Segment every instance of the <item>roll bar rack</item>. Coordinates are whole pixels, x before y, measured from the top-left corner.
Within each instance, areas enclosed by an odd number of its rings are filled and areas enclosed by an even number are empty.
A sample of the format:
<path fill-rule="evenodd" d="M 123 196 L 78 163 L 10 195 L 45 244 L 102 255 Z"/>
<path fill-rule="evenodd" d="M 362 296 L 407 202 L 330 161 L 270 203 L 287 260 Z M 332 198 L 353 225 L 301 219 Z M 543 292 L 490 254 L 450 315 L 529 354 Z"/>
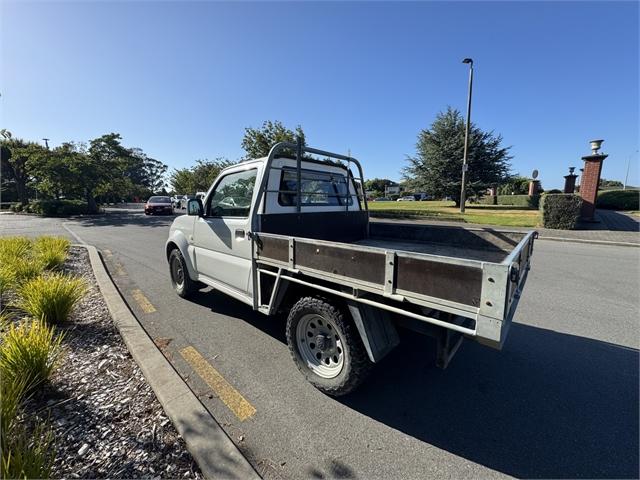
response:
<path fill-rule="evenodd" d="M 359 161 L 353 157 L 309 147 L 303 145 L 302 140 L 299 136 L 296 143 L 288 142 L 279 142 L 272 147 L 266 160 L 264 166 L 264 172 L 262 176 L 257 198 L 252 207 L 251 218 L 251 230 L 255 232 L 258 228 L 258 212 L 259 206 L 268 193 L 296 193 L 296 211 L 300 214 L 302 205 L 302 194 L 317 194 L 317 192 L 307 192 L 301 191 L 302 177 L 301 173 L 302 169 L 301 165 L 304 160 L 304 153 L 322 156 L 328 159 L 334 159 L 347 162 L 346 168 L 347 172 L 347 176 L 345 180 L 347 189 L 347 194 L 343 197 L 348 198 L 352 197 L 349 187 L 349 180 L 354 178 L 349 165 L 353 164 L 357 167 L 361 186 L 361 192 L 358 192 L 357 186 L 353 183 L 356 191 L 356 198 L 362 199 L 362 204 L 368 216 L 368 206 L 365 192 L 363 170 Z M 282 168 L 272 166 L 274 159 L 282 152 L 287 149 L 296 151 L 296 171 L 297 183 L 295 191 L 283 190 L 268 190 L 268 180 L 269 174 L 272 169 L 277 169 L 282 170 Z M 346 211 L 350 210 L 348 201 L 344 203 Z M 330 195 L 328 196 L 341 198 L 341 195 Z"/>

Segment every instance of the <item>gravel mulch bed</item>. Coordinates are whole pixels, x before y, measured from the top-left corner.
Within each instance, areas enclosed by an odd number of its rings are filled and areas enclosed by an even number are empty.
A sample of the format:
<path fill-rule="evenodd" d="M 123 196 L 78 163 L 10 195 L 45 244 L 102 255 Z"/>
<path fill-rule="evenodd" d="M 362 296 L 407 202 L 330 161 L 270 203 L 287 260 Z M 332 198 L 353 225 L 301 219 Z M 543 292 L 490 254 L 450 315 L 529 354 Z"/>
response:
<path fill-rule="evenodd" d="M 54 429 L 57 455 L 52 474 L 54 478 L 202 478 L 200 471 L 187 450 L 184 442 L 169 420 L 137 365 L 130 355 L 111 318 L 94 278 L 87 253 L 83 248 L 72 248 L 64 267 L 65 272 L 83 276 L 90 286 L 88 294 L 74 311 L 69 322 L 59 328 L 65 332 L 66 355 L 48 384 L 25 405 L 25 413 L 47 419 Z"/>

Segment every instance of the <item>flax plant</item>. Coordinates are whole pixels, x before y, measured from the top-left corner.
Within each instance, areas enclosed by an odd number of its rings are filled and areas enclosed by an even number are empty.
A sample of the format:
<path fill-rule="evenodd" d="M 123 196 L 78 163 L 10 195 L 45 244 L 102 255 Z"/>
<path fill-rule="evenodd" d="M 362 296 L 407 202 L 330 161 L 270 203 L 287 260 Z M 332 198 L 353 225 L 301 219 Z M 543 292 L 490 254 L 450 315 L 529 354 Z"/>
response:
<path fill-rule="evenodd" d="M 75 305 L 80 301 L 87 291 L 86 282 L 81 278 L 70 276 L 60 273 L 53 273 L 31 279 L 18 288 L 19 301 L 15 304 L 21 309 L 37 319 L 41 319 L 51 324 L 58 324 L 66 321 Z"/>

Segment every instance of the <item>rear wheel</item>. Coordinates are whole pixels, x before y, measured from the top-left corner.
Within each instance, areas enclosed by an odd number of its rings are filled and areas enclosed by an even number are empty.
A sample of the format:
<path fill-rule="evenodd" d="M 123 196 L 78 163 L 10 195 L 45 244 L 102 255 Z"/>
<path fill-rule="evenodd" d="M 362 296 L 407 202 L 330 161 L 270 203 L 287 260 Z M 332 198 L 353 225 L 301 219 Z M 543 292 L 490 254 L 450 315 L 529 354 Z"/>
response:
<path fill-rule="evenodd" d="M 339 307 L 332 305 L 327 299 L 312 297 L 304 297 L 297 302 L 290 311 L 287 321 L 286 334 L 289 348 L 296 365 L 309 382 L 324 393 L 334 396 L 344 395 L 352 391 L 362 383 L 372 366 L 355 326 Z"/>
<path fill-rule="evenodd" d="M 196 282 L 193 281 L 189 276 L 186 263 L 179 249 L 175 248 L 171 252 L 169 256 L 169 262 L 171 281 L 176 292 L 180 297 L 185 298 L 189 297 L 197 288 Z"/>

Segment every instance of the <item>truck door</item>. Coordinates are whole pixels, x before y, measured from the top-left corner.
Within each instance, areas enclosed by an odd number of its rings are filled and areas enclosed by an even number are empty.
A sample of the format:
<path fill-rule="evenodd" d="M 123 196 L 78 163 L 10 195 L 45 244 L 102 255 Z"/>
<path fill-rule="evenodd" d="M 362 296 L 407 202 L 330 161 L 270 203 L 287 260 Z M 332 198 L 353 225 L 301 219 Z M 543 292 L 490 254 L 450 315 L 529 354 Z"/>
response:
<path fill-rule="evenodd" d="M 251 293 L 251 242 L 248 237 L 250 226 L 249 216 L 257 173 L 257 167 L 240 167 L 224 174 L 216 183 L 205 200 L 203 217 L 197 217 L 194 228 L 194 255 L 197 269 L 201 274 L 234 288 L 244 293 Z"/>

